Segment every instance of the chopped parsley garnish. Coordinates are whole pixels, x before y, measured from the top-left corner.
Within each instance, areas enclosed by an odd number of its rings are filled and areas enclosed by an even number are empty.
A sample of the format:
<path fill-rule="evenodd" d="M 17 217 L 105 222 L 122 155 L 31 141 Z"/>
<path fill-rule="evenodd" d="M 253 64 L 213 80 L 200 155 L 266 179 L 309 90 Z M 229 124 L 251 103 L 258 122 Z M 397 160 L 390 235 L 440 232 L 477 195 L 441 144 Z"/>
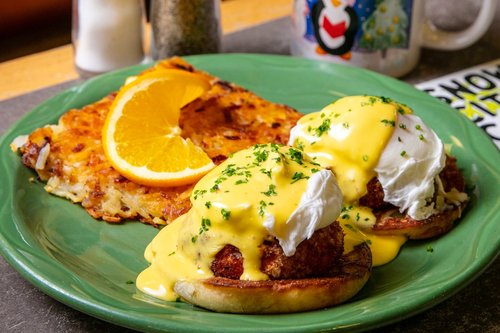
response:
<path fill-rule="evenodd" d="M 211 220 L 207 218 L 202 218 L 201 225 L 200 230 L 199 228 L 199 233 L 200 235 L 204 232 L 208 231 L 210 226 L 211 226 Z"/>
<path fill-rule="evenodd" d="M 425 138 L 422 133 L 421 135 L 420 133 L 419 137 L 420 141 L 425 141 Z"/>
<path fill-rule="evenodd" d="M 362 160 L 363 158 L 363 161 L 367 162 L 369 158 L 368 155 L 363 155 Z"/>
<path fill-rule="evenodd" d="M 126 284 L 130 284 L 128 285 L 134 284 L 134 281 L 130 280 L 126 281 Z"/>
<path fill-rule="evenodd" d="M 343 219 L 347 219 L 345 220 L 349 219 L 350 219 L 350 218 L 349 214 L 344 214 L 340 217 Z"/>
<path fill-rule="evenodd" d="M 434 251 L 433 247 L 429 245 L 428 247 L 427 245 L 426 251 L 430 253 L 433 253 Z"/>
<path fill-rule="evenodd" d="M 348 122 L 344 122 L 343 124 L 342 122 L 342 126 L 347 129 L 348 129 L 350 125 L 349 124 Z"/>
<path fill-rule="evenodd" d="M 271 150 L 274 152 L 278 152 L 280 146 L 284 146 L 281 144 L 271 143 L 270 146 L 271 146 Z"/>
<path fill-rule="evenodd" d="M 262 173 L 266 175 L 271 179 L 272 179 L 271 173 L 272 171 L 272 169 L 266 170 L 265 168 L 261 168 L 260 171 Z"/>
<path fill-rule="evenodd" d="M 320 170 L 316 168 L 312 168 L 311 170 L 311 174 L 312 172 L 313 174 L 320 171 Z"/>
<path fill-rule="evenodd" d="M 276 190 L 275 192 L 276 186 L 274 184 L 270 184 L 267 191 L 265 192 L 260 192 L 263 194 L 267 196 L 272 196 L 272 195 L 276 196 L 277 195 Z"/>
<path fill-rule="evenodd" d="M 208 208 L 206 209 L 210 209 L 212 205 L 210 201 L 206 201 L 205 204 L 205 206 Z"/>
<path fill-rule="evenodd" d="M 404 123 L 400 123 L 399 126 L 401 129 L 407 129 L 407 127 Z"/>
<path fill-rule="evenodd" d="M 302 179 L 309 179 L 309 176 L 305 176 L 302 172 L 295 172 L 293 176 L 292 175 L 292 180 L 291 184 L 292 184 Z"/>
<path fill-rule="evenodd" d="M 260 151 L 256 151 L 253 153 L 255 157 L 255 162 L 257 163 L 261 163 L 267 160 L 269 153 L 268 151 L 264 150 L 258 150 Z"/>
<path fill-rule="evenodd" d="M 338 113 L 335 113 L 334 116 L 334 118 L 336 118 L 340 116 L 342 114 Z"/>
<path fill-rule="evenodd" d="M 344 226 L 345 226 L 349 229 L 353 231 L 356 231 L 355 227 L 354 227 L 350 224 L 344 224 Z"/>
<path fill-rule="evenodd" d="M 359 221 L 360 219 L 360 215 L 358 211 L 356 214 L 355 220 L 356 218 L 356 221 Z"/>
<path fill-rule="evenodd" d="M 249 179 L 247 178 L 245 179 L 240 179 L 238 180 L 233 184 L 237 185 L 244 184 L 249 182 Z"/>
<path fill-rule="evenodd" d="M 171 256 L 175 254 L 177 252 L 174 251 L 170 253 L 169 252 L 168 256 Z"/>
<path fill-rule="evenodd" d="M 195 200 L 199 199 L 197 198 L 202 196 L 208 191 L 204 190 L 195 190 L 193 194 L 194 194 L 194 200 Z"/>
<path fill-rule="evenodd" d="M 237 169 L 235 168 L 235 164 L 228 164 L 226 168 L 221 172 L 222 174 L 228 176 L 228 177 L 232 176 L 236 173 Z"/>
<path fill-rule="evenodd" d="M 369 239 L 365 239 L 367 240 L 365 242 L 369 245 L 373 244 L 371 243 L 373 242 Z"/>
<path fill-rule="evenodd" d="M 309 163 L 315 166 L 320 166 L 320 164 L 314 161 L 318 158 L 316 156 L 312 158 L 312 161 L 309 161 Z"/>
<path fill-rule="evenodd" d="M 220 189 L 219 184 L 220 184 L 228 178 L 224 177 L 220 176 L 222 177 L 218 177 L 214 182 L 214 185 L 210 188 L 210 192 L 215 192 Z"/>
<path fill-rule="evenodd" d="M 402 142 L 401 136 L 400 138 L 398 135 L 398 142 Z"/>
<path fill-rule="evenodd" d="M 328 117 L 327 119 L 324 119 L 321 125 L 315 129 L 316 136 L 321 137 L 324 133 L 329 131 L 330 129 L 331 121 Z"/>
<path fill-rule="evenodd" d="M 302 152 L 301 152 L 298 150 L 291 148 L 290 148 L 288 152 L 290 156 L 291 159 L 297 163 L 301 165 L 303 164 L 303 157 Z"/>
<path fill-rule="evenodd" d="M 391 103 L 392 101 L 392 99 L 388 97 L 382 96 L 379 97 L 383 103 Z"/>
<path fill-rule="evenodd" d="M 221 212 L 222 216 L 224 220 L 229 220 L 231 213 L 230 211 L 223 208 L 222 207 Z"/>
<path fill-rule="evenodd" d="M 400 106 L 399 105 L 397 110 L 398 112 L 399 113 L 403 115 L 405 114 L 405 113 L 404 109 Z"/>
<path fill-rule="evenodd" d="M 352 210 L 353 206 L 351 205 L 347 206 L 343 206 L 341 210 L 341 212 L 347 212 L 351 210 Z"/>
<path fill-rule="evenodd" d="M 247 170 L 239 172 L 235 175 L 242 176 L 243 176 L 247 178 L 250 178 L 252 175 L 251 171 Z"/>
<path fill-rule="evenodd" d="M 191 241 L 192 243 L 196 243 L 198 236 L 199 235 L 194 235 L 193 237 L 192 235 Z"/>
<path fill-rule="evenodd" d="M 415 127 L 416 130 L 422 131 L 423 130 L 420 124 L 417 124 Z"/>
<path fill-rule="evenodd" d="M 265 210 L 264 210 L 267 205 L 265 201 L 261 200 L 259 203 L 259 204 L 258 214 L 262 217 L 264 216 Z"/>
<path fill-rule="evenodd" d="M 298 149 L 302 151 L 304 151 L 304 143 L 298 139 L 297 139 L 294 144 L 294 146 Z"/>
<path fill-rule="evenodd" d="M 402 152 L 401 150 L 400 156 L 404 157 L 408 154 L 407 153 L 404 149 Z"/>
<path fill-rule="evenodd" d="M 395 122 L 394 120 L 382 119 L 381 122 L 385 124 L 384 125 L 392 127 L 395 127 Z"/>

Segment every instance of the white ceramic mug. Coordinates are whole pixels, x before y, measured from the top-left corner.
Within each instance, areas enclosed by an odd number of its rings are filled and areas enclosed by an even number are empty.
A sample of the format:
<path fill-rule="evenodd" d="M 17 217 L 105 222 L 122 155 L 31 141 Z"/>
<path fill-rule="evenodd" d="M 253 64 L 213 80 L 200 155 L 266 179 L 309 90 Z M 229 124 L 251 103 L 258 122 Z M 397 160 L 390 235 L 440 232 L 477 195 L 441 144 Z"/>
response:
<path fill-rule="evenodd" d="M 469 46 L 482 36 L 492 22 L 495 11 L 495 0 L 483 0 L 479 14 L 473 24 L 466 29 L 458 32 L 448 32 L 437 29 L 425 16 L 425 0 L 295 0 L 292 21 L 291 52 L 293 55 L 351 65 L 367 68 L 378 72 L 397 77 L 404 75 L 415 67 L 419 59 L 421 47 L 448 50 L 455 50 Z"/>

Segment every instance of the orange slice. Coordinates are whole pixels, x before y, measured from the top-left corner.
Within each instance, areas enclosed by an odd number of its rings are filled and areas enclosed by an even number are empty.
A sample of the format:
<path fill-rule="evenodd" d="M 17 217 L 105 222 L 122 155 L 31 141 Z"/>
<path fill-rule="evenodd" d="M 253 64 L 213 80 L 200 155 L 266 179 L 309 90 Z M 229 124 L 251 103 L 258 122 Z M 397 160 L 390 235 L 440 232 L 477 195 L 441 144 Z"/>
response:
<path fill-rule="evenodd" d="M 140 184 L 155 186 L 174 186 L 188 184 L 197 180 L 214 167 L 213 163 L 206 153 L 200 148 L 194 145 L 189 139 L 185 139 L 180 136 L 181 131 L 179 124 L 180 109 L 187 104 L 200 96 L 210 88 L 209 82 L 202 76 L 177 70 L 163 70 L 150 73 L 139 77 L 121 88 L 111 107 L 103 128 L 103 144 L 105 155 L 114 168 L 124 176 Z"/>

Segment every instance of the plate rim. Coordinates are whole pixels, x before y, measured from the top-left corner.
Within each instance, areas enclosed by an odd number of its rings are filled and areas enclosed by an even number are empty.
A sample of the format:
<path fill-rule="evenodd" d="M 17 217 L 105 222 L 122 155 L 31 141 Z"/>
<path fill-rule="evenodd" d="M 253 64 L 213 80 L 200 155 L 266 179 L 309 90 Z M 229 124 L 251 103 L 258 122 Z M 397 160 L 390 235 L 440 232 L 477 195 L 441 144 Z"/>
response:
<path fill-rule="evenodd" d="M 150 320 L 140 319 L 131 320 L 129 312 L 110 309 L 111 307 L 92 303 L 78 296 L 62 290 L 41 272 L 29 266 L 27 261 L 8 240 L 1 232 L 0 239 L 3 245 L 0 250 L 7 262 L 27 280 L 36 287 L 53 298 L 75 309 L 106 321 L 130 328 L 140 329 L 151 324 Z M 497 242 L 496 251 L 490 251 L 488 258 L 483 257 L 480 263 L 470 268 L 466 274 L 459 275 L 453 290 L 443 293 L 441 297 L 433 298 L 427 301 L 423 307 L 405 312 L 403 317 L 400 313 L 391 315 L 382 323 L 377 319 L 373 319 L 359 327 L 350 327 L 351 331 L 371 329 L 383 325 L 390 324 L 424 311 L 450 297 L 458 292 L 483 272 L 497 257 L 500 242 Z M 98 84 L 102 80 L 115 76 L 120 76 L 131 71 L 139 71 L 154 64 L 145 64 L 143 65 L 133 66 L 96 77 L 86 81 L 74 87 L 65 90 L 39 104 L 32 110 L 21 117 L 5 131 L 0 140 L 1 147 L 9 144 L 8 140 L 20 125 L 27 121 L 35 111 L 51 103 L 55 100 L 62 99 L 77 93 L 90 85 Z M 212 58 L 231 57 L 244 57 L 250 59 L 280 59 L 280 61 L 290 61 L 302 63 L 321 63 L 321 62 L 287 56 L 246 54 L 224 54 L 222 55 L 209 55 L 184 57 L 189 62 L 208 61 Z M 413 86 L 398 80 L 372 72 L 356 68 L 348 68 L 349 71 L 356 71 L 395 82 L 399 85 L 403 84 L 416 90 Z M 469 127 L 474 126 L 475 135 L 485 135 L 480 141 L 484 141 L 484 137 L 494 146 L 490 139 L 463 116 L 462 122 Z M 171 324 L 168 328 L 174 330 L 185 330 L 184 325 L 178 325 L 174 322 L 170 322 Z M 326 63 L 322 65 L 334 68 L 341 68 L 345 70 L 347 66 Z M 290 332 L 290 327 L 280 328 L 275 327 L 270 330 L 274 332 L 285 331 Z M 5 216 L 6 205 L 0 205 L 0 211 Z M 1 190 L 0 197 L 4 196 L 7 191 Z M 311 327 L 313 331 L 324 327 Z M 150 327 L 154 330 L 166 327 Z M 432 97 L 420 91 L 425 96 Z M 60 113 L 55 114 L 59 117 Z"/>

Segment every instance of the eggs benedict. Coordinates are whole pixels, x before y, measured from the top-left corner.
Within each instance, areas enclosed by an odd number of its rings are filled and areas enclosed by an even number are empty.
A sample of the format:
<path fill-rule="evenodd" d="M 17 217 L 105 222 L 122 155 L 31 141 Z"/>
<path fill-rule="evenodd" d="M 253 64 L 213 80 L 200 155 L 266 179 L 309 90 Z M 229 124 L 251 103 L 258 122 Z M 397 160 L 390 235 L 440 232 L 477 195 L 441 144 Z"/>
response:
<path fill-rule="evenodd" d="M 291 131 L 289 143 L 306 154 L 323 167 L 333 169 L 345 198 L 340 220 L 347 238 L 355 242 L 368 242 L 372 249 L 374 267 L 388 262 L 394 258 L 407 238 L 428 238 L 447 232 L 459 216 L 468 199 L 464 191 L 464 181 L 453 158 L 446 155 L 443 144 L 436 134 L 406 106 L 384 97 L 364 96 L 352 96 L 339 99 L 318 112 L 305 115 Z"/>
<path fill-rule="evenodd" d="M 157 298 L 172 301 L 180 297 L 192 303 L 215 311 L 249 313 L 272 313 L 302 311 L 330 306 L 347 300 L 360 290 L 369 277 L 371 269 L 371 254 L 367 245 L 351 246 L 352 250 L 345 254 L 343 232 L 336 219 L 341 215 L 343 196 L 332 172 L 321 167 L 296 148 L 272 144 L 262 144 L 237 152 L 202 178 L 195 186 L 191 196 L 192 209 L 159 232 L 146 249 L 145 257 L 152 264 L 138 276 L 137 286 L 140 290 Z"/>

